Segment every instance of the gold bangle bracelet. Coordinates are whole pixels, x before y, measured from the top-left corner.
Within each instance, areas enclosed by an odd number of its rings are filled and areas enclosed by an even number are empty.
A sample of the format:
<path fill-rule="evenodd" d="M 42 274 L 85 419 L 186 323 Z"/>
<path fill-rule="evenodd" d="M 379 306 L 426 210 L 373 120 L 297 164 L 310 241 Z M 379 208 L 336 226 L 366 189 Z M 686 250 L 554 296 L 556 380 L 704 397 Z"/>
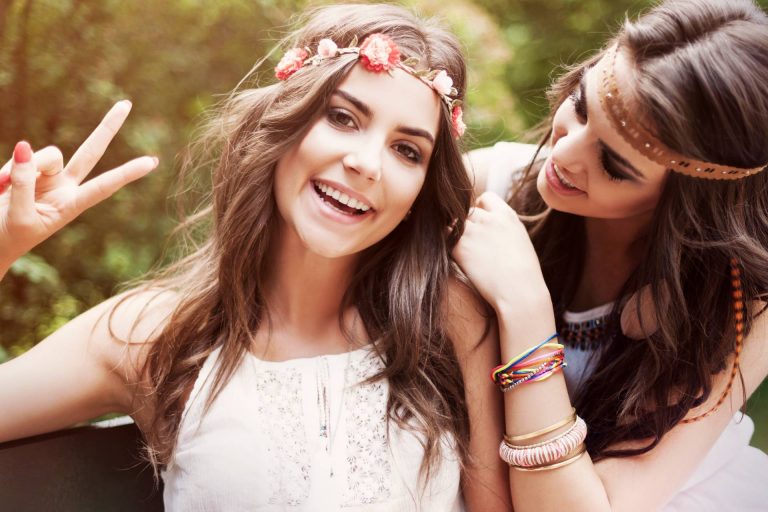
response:
<path fill-rule="evenodd" d="M 582 448 L 574 455 L 559 462 L 548 465 L 531 467 L 526 467 L 511 465 L 509 467 L 519 471 L 530 472 L 534 472 L 552 470 L 567 466 L 575 462 L 583 456 L 586 452 L 586 446 L 582 444 Z"/>
<path fill-rule="evenodd" d="M 576 421 L 576 411 L 574 407 L 572 407 L 572 411 L 570 415 L 554 424 L 540 430 L 526 434 L 514 436 L 504 435 L 504 441 L 510 444 L 516 442 L 522 441 L 533 438 L 550 433 L 568 424 L 568 423 Z"/>

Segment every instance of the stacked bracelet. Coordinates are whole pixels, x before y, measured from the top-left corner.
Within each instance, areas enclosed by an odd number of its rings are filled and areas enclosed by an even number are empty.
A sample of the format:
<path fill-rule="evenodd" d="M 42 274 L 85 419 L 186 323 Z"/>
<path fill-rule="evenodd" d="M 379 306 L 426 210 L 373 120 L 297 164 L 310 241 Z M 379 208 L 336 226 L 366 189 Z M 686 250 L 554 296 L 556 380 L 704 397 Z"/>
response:
<path fill-rule="evenodd" d="M 545 380 L 557 371 L 566 366 L 564 348 L 562 344 L 549 342 L 559 335 L 555 333 L 537 345 L 523 352 L 508 362 L 493 369 L 491 373 L 491 380 L 505 392 L 527 382 Z M 531 359 L 532 354 L 541 349 L 551 349 L 551 351 Z"/>
<path fill-rule="evenodd" d="M 521 468 L 544 467 L 555 463 L 562 462 L 564 457 L 571 453 L 584 442 L 587 432 L 586 424 L 583 419 L 577 416 L 575 422 L 568 430 L 554 438 L 546 441 L 524 446 L 516 446 L 509 443 L 506 439 L 502 441 L 499 450 L 501 458 L 513 468 Z"/>
<path fill-rule="evenodd" d="M 571 414 L 559 421 L 547 427 L 530 433 L 513 436 L 504 435 L 505 441 L 511 444 L 542 436 L 550 433 L 570 423 L 575 423 L 577 417 L 575 408 L 572 407 Z"/>
<path fill-rule="evenodd" d="M 530 467 L 518 467 L 510 466 L 519 471 L 535 472 L 538 471 L 552 470 L 569 465 L 575 462 L 585 454 L 587 448 L 583 445 L 575 454 L 560 461 L 555 463 L 546 465 Z"/>

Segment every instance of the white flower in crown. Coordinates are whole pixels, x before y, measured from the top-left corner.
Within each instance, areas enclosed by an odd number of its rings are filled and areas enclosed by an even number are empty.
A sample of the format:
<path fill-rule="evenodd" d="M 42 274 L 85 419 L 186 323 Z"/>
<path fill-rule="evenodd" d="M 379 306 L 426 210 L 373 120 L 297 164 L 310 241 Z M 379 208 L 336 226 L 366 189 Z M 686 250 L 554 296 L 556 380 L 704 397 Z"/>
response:
<path fill-rule="evenodd" d="M 435 90 L 439 94 L 447 96 L 451 94 L 453 87 L 453 79 L 449 76 L 445 70 L 440 70 L 431 82 L 432 86 Z"/>
<path fill-rule="evenodd" d="M 338 49 L 337 43 L 330 39 L 326 38 L 320 40 L 318 44 L 317 54 L 323 58 L 327 58 L 335 56 Z"/>

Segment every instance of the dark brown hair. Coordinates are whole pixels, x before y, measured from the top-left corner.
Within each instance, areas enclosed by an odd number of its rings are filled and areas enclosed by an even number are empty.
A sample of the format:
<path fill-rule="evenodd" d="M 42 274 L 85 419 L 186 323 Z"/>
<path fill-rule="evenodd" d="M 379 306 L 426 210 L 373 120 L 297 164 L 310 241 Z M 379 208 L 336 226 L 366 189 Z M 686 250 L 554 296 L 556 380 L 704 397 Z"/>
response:
<path fill-rule="evenodd" d="M 632 293 L 649 284 L 658 329 L 645 340 L 630 340 L 620 332 L 602 354 L 591 377 L 579 390 L 575 405 L 590 427 L 587 446 L 594 459 L 610 456 L 631 456 L 651 450 L 687 413 L 711 397 L 713 376 L 724 369 L 733 352 L 735 335 L 728 261 L 739 258 L 746 303 L 765 297 L 768 287 L 768 170 L 745 179 L 729 181 L 698 179 L 669 172 L 646 236 L 637 242 L 644 252 L 641 263 L 627 281 L 615 310 L 620 310 Z M 662 2 L 634 22 L 628 20 L 612 41 L 628 52 L 634 71 L 633 95 L 639 116 L 650 121 L 657 136 L 669 147 L 692 158 L 744 167 L 756 167 L 768 162 L 768 16 L 750 0 L 680 0 Z M 529 226 L 553 300 L 560 314 L 573 298 L 583 266 L 585 233 L 582 216 L 548 210 L 534 187 L 538 164 L 532 163 L 510 201 L 521 212 L 536 216 Z M 603 51 L 567 71 L 549 91 L 553 113 L 578 84 L 581 74 L 601 58 Z M 618 451 L 611 446 L 627 440 L 649 440 L 642 449 Z M 744 331 L 749 332 L 752 318 L 748 315 Z M 542 141 L 542 146 L 549 140 L 549 131 Z"/>
<path fill-rule="evenodd" d="M 188 219 L 188 232 L 203 230 L 204 238 L 188 255 L 144 286 L 174 291 L 180 299 L 173 313 L 154 340 L 143 369 L 155 407 L 146 437 L 155 466 L 169 462 L 177 437 L 186 394 L 202 363 L 215 347 L 221 347 L 219 371 L 215 374 L 211 404 L 252 346 L 255 334 L 267 319 L 270 310 L 264 299 L 264 281 L 269 265 L 267 257 L 278 215 L 273 194 L 274 172 L 280 157 L 301 140 L 316 118 L 325 113 L 330 96 L 358 60 L 351 54 L 303 68 L 284 82 L 260 88 L 240 90 L 223 104 L 198 143 L 198 159 L 185 166 L 184 173 L 191 174 L 199 167 L 193 162 L 213 162 L 212 205 Z M 398 425 L 423 433 L 425 456 L 422 468 L 427 475 L 441 453 L 440 437 L 447 434 L 454 439 L 462 460 L 466 460 L 469 431 L 463 382 L 452 344 L 445 330 L 444 304 L 447 283 L 452 271 L 449 254 L 461 233 L 471 200 L 471 184 L 463 166 L 460 149 L 452 135 L 450 111 L 442 104 L 441 122 L 424 184 L 406 220 L 380 242 L 366 250 L 343 301 L 342 312 L 353 304 L 386 367 L 373 380 L 387 378 L 390 386 L 388 414 Z M 322 38 L 331 38 L 342 48 L 373 33 L 386 33 L 398 44 L 403 58 L 418 57 L 421 68 L 446 69 L 461 97 L 465 88 L 465 63 L 457 39 L 433 22 L 421 20 L 399 7 L 387 5 L 347 5 L 315 8 L 299 20 L 301 27 L 287 38 L 283 47 L 315 47 Z M 458 228 L 449 233 L 448 226 L 456 220 Z"/>

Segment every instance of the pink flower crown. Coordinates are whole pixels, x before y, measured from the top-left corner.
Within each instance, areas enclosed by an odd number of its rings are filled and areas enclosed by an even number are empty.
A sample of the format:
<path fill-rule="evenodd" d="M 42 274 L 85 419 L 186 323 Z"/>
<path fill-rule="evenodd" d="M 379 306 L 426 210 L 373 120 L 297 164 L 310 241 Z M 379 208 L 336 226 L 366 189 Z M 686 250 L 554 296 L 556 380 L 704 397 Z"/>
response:
<path fill-rule="evenodd" d="M 391 73 L 393 68 L 399 68 L 418 78 L 433 89 L 446 105 L 451 113 L 451 119 L 454 135 L 461 138 L 466 128 L 463 118 L 462 101 L 456 97 L 459 93 L 453 86 L 453 80 L 445 70 L 417 70 L 413 67 L 420 61 L 414 57 L 401 62 L 399 46 L 388 36 L 381 33 L 376 33 L 367 37 L 358 48 L 356 36 L 349 47 L 339 48 L 333 40 L 325 38 L 319 41 L 316 54 L 312 56 L 310 48 L 292 48 L 285 53 L 275 69 L 275 76 L 280 80 L 285 80 L 305 66 L 319 64 L 326 59 L 346 54 L 357 54 L 362 65 L 369 71 Z"/>

